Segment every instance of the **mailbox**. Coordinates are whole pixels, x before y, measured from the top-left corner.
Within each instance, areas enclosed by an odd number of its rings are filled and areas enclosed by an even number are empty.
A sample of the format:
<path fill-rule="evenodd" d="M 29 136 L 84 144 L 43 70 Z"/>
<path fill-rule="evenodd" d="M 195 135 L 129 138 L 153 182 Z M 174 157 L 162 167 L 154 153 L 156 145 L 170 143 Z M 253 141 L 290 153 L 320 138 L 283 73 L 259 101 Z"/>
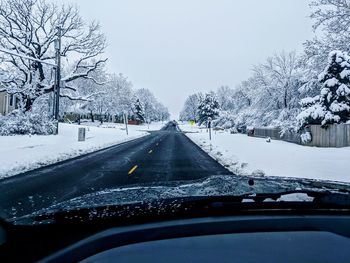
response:
<path fill-rule="evenodd" d="M 85 141 L 85 137 L 86 129 L 84 128 L 79 128 L 78 131 L 78 141 Z"/>

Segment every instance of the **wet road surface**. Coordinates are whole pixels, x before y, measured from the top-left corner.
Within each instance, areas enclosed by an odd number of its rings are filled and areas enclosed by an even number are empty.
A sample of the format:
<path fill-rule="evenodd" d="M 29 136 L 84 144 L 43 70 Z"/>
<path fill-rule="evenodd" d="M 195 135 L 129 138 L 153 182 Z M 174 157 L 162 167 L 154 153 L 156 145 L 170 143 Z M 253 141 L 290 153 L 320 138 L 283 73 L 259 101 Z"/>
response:
<path fill-rule="evenodd" d="M 7 217 L 20 216 L 49 206 L 56 203 L 64 201 L 86 194 L 102 190 L 135 185 L 161 184 L 163 182 L 195 180 L 215 175 L 227 175 L 231 173 L 208 155 L 183 134 L 171 121 L 164 128 L 159 131 L 152 132 L 147 136 L 103 150 L 57 164 L 35 170 L 9 178 L 0 181 L 0 206 Z"/>

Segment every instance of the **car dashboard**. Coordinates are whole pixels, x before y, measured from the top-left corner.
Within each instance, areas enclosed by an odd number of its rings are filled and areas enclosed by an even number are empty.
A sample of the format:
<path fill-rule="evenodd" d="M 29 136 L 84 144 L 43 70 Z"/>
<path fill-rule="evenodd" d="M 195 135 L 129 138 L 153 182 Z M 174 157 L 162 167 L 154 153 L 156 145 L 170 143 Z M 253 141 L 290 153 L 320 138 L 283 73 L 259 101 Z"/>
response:
<path fill-rule="evenodd" d="M 86 238 L 68 247 L 45 258 L 40 262 L 116 262 L 120 263 L 139 262 L 165 262 L 169 263 L 176 262 L 349 262 L 350 254 L 350 216 L 338 215 L 309 215 L 279 216 L 242 216 L 214 217 L 179 220 L 131 226 L 111 228 Z"/>

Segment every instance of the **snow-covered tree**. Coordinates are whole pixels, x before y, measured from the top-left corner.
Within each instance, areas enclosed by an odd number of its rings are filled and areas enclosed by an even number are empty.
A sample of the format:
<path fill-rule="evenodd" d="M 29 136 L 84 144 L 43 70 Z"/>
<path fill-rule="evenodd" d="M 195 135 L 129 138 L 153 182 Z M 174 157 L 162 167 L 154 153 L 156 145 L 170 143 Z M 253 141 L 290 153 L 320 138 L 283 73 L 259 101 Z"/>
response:
<path fill-rule="evenodd" d="M 305 94 L 313 94 L 309 92 L 302 93 L 300 89 L 306 82 L 303 78 L 303 72 L 304 68 L 295 52 L 280 52 L 268 58 L 263 62 L 253 67 L 251 76 L 233 88 L 225 86 L 220 87 L 215 93 L 219 107 L 218 114 L 212 125 L 224 128 L 230 128 L 234 126 L 237 128 L 244 128 L 244 126 L 274 126 L 287 130 L 296 126 L 296 117 L 300 111 L 301 107 L 299 103 L 301 97 Z M 183 110 L 180 116 L 184 119 L 186 111 Z M 185 104 L 184 109 L 190 108 Z"/>
<path fill-rule="evenodd" d="M 298 103 L 298 89 L 300 86 L 298 72 L 298 67 L 297 58 L 295 52 L 282 52 L 280 53 L 268 58 L 265 63 L 263 63 L 255 67 L 254 72 L 254 78 L 256 78 L 256 84 L 261 85 L 257 90 L 261 87 L 260 99 L 259 103 L 264 104 L 270 108 L 278 110 L 283 109 L 296 107 Z"/>
<path fill-rule="evenodd" d="M 301 71 L 299 67 L 298 59 L 295 52 L 282 52 L 270 57 L 264 62 L 253 67 L 252 75 L 231 91 L 226 89 L 227 98 L 224 99 L 231 102 L 224 108 L 224 112 L 220 112 L 220 120 L 216 122 L 219 125 L 227 127 L 231 124 L 237 126 L 271 126 L 286 127 L 295 124 L 288 122 L 297 115 L 300 107 L 299 103 L 300 94 L 299 89 L 303 84 L 301 77 Z"/>
<path fill-rule="evenodd" d="M 143 108 L 141 103 L 139 99 L 136 99 L 134 107 L 134 111 L 135 119 L 141 122 L 144 122 L 145 120 Z"/>
<path fill-rule="evenodd" d="M 216 91 L 215 96 L 217 99 L 219 111 L 216 115 L 214 125 L 224 128 L 229 128 L 233 126 L 277 126 L 283 128 L 290 128 L 295 125 L 296 117 L 300 110 L 299 100 L 302 94 L 299 90 L 305 83 L 302 77 L 303 69 L 295 52 L 282 52 L 270 57 L 264 62 L 253 67 L 252 75 L 234 88 L 223 86 Z M 191 112 L 189 105 L 194 105 L 194 103 L 189 103 L 189 98 L 185 103 L 179 119 L 188 120 Z"/>
<path fill-rule="evenodd" d="M 157 102 L 155 106 L 156 112 L 156 120 L 160 121 L 164 121 L 169 120 L 170 116 L 170 114 L 167 108 L 168 107 L 165 107 L 162 103 L 158 102 Z"/>
<path fill-rule="evenodd" d="M 115 75 L 115 74 L 110 76 L 108 94 L 105 94 L 109 97 L 110 113 L 113 114 L 117 114 L 128 113 L 129 115 L 132 113 L 133 101 L 133 93 L 132 89 L 133 85 L 129 79 L 122 74 Z"/>
<path fill-rule="evenodd" d="M 83 113 L 89 113 L 90 115 L 91 121 L 94 121 L 94 116 L 99 115 L 101 120 L 104 115 L 109 112 L 110 106 L 110 101 L 112 93 L 111 84 L 111 77 L 107 74 L 103 65 L 97 68 L 97 69 L 90 73 L 92 78 L 97 78 L 103 83 L 97 83 L 85 78 L 81 78 L 74 80 L 75 91 L 67 90 L 66 93 L 72 96 L 77 92 L 83 97 L 91 97 L 87 100 L 71 100 L 67 98 L 61 99 L 60 106 L 60 113 L 61 117 L 65 112 L 72 112 L 76 114 Z M 95 94 L 92 96 L 90 95 Z"/>
<path fill-rule="evenodd" d="M 320 124 L 324 127 L 330 124 L 347 122 L 350 118 L 350 57 L 346 52 L 334 51 L 329 54 L 328 64 L 323 72 L 319 76 L 319 82 L 322 84 L 320 94 L 314 97 L 308 97 L 301 100 L 303 111 L 298 116 L 301 126 L 302 127 L 308 124 Z"/>
<path fill-rule="evenodd" d="M 180 120 L 185 121 L 193 121 L 197 122 L 198 118 L 198 110 L 199 104 L 203 96 L 201 93 L 197 93 L 189 96 L 186 100 L 182 110 L 180 114 Z"/>
<path fill-rule="evenodd" d="M 304 43 L 304 53 L 302 61 L 304 68 L 303 76 L 307 83 L 298 90 L 305 99 L 301 101 L 303 112 L 298 118 L 302 126 L 311 123 L 323 124 L 323 126 L 330 123 L 337 122 L 338 114 L 334 114 L 332 110 L 328 108 L 327 104 L 332 105 L 327 102 L 321 102 L 322 93 L 320 96 L 320 90 L 325 92 L 326 80 L 319 79 L 319 73 L 328 68 L 331 59 L 328 54 L 332 53 L 335 57 L 337 53 L 341 56 L 347 55 L 341 52 L 333 52 L 335 50 L 341 50 L 346 53 L 350 53 L 350 47 L 348 44 L 350 40 L 350 5 L 348 0 L 313 0 L 310 5 L 312 9 L 311 17 L 314 22 L 313 27 L 316 33 L 313 39 L 309 40 Z"/>
<path fill-rule="evenodd" d="M 146 120 L 153 121 L 167 120 L 170 116 L 168 110 L 164 105 L 157 101 L 154 95 L 148 90 L 144 89 L 133 91 L 133 84 L 129 81 L 127 77 L 122 74 L 107 74 L 101 67 L 91 74 L 93 76 L 97 75 L 104 81 L 103 85 L 97 84 L 84 79 L 80 79 L 75 82 L 78 88 L 83 95 L 87 94 L 96 93 L 92 100 L 86 101 L 76 101 L 62 100 L 61 108 L 63 112 L 73 112 L 77 114 L 83 113 L 85 114 L 89 113 L 93 122 L 96 115 L 101 122 L 106 119 L 110 121 L 114 116 L 120 120 L 123 114 L 126 113 L 133 119 L 145 122 Z"/>
<path fill-rule="evenodd" d="M 142 88 L 142 89 L 137 90 L 135 94 L 141 103 L 144 114 L 144 118 L 146 122 L 150 122 L 155 116 L 155 109 L 156 99 L 152 92 L 147 89 Z"/>
<path fill-rule="evenodd" d="M 235 111 L 239 111 L 247 107 L 253 106 L 252 105 L 253 101 L 256 97 L 256 91 L 255 93 L 256 85 L 255 80 L 252 78 L 247 79 L 249 80 L 244 81 L 239 85 L 234 88 L 232 94 L 231 94 L 233 102 L 231 107 L 228 109 Z"/>
<path fill-rule="evenodd" d="M 227 86 L 221 86 L 216 92 L 216 96 L 221 110 L 229 110 L 233 108 L 235 103 L 234 98 L 235 94 L 234 93 L 235 91 L 229 87 Z"/>
<path fill-rule="evenodd" d="M 138 99 L 142 109 L 143 113 L 144 121 L 148 122 L 155 121 L 160 121 L 162 117 L 160 116 L 170 116 L 167 108 L 157 101 L 156 97 L 153 94 L 150 90 L 146 89 L 137 89 L 135 93 L 136 98 Z"/>
<path fill-rule="evenodd" d="M 65 83 L 60 96 L 75 100 L 90 100 L 93 94 L 82 96 L 78 93 L 75 80 L 83 78 L 99 84 L 99 79 L 93 78 L 92 73 L 107 60 L 100 57 L 106 46 L 105 36 L 100 32 L 100 25 L 95 22 L 87 24 L 82 20 L 76 7 L 72 6 L 60 6 L 54 3 L 43 0 L 2 0 L 0 4 L 0 47 L 38 60 L 35 61 L 22 58 L 7 54 L 0 53 L 1 66 L 0 71 L 7 77 L 0 80 L 0 91 L 5 91 L 11 94 L 15 94 L 22 99 L 25 111 L 30 110 L 35 100 L 44 94 L 51 93 L 54 88 L 53 68 L 39 61 L 55 62 L 55 52 L 54 43 L 57 38 L 57 27 L 62 28 L 62 50 L 61 54 L 63 66 L 62 79 Z"/>
<path fill-rule="evenodd" d="M 142 114 L 144 121 L 148 123 L 152 121 L 159 121 L 169 119 L 170 115 L 167 108 L 159 102 L 157 100 L 151 91 L 143 88 L 144 89 L 139 89 L 135 91 L 135 95 L 137 99 L 136 102 L 137 102 L 135 106 L 140 105 L 140 109 L 142 109 Z M 134 112 L 136 113 L 139 111 L 135 110 Z"/>
<path fill-rule="evenodd" d="M 213 119 L 214 119 L 219 116 L 219 104 L 217 100 L 216 96 L 214 92 L 209 92 L 211 93 L 206 93 L 204 97 L 200 102 L 199 107 L 198 105 L 198 110 L 199 124 L 205 123 L 207 122 L 209 117 Z"/>
<path fill-rule="evenodd" d="M 350 41 L 350 5 L 348 0 L 313 0 L 310 5 L 312 9 L 311 17 L 314 22 L 313 27 L 316 33 L 313 39 L 309 40 L 304 43 L 304 59 L 309 63 L 307 63 L 310 74 L 313 74 L 315 80 L 319 73 L 323 70 L 327 63 L 327 58 L 329 53 L 334 50 L 341 50 L 350 53 L 350 47 L 348 44 Z"/>

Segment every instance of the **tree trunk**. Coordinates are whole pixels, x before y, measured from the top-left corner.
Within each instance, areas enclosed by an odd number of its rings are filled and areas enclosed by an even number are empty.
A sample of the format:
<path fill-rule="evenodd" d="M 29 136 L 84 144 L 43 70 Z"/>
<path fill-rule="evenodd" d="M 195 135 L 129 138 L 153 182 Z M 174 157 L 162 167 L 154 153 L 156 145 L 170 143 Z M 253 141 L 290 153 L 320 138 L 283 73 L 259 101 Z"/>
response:
<path fill-rule="evenodd" d="M 288 84 L 284 89 L 284 99 L 283 97 L 284 108 L 287 108 L 288 106 Z"/>
<path fill-rule="evenodd" d="M 33 104 L 34 100 L 29 98 L 26 98 L 25 101 L 25 106 L 24 108 L 25 112 L 31 111 L 32 109 Z"/>
<path fill-rule="evenodd" d="M 90 111 L 91 121 L 92 122 L 94 122 L 94 116 L 92 110 Z"/>
<path fill-rule="evenodd" d="M 284 96 L 284 108 L 287 108 L 287 91 L 285 91 Z"/>

